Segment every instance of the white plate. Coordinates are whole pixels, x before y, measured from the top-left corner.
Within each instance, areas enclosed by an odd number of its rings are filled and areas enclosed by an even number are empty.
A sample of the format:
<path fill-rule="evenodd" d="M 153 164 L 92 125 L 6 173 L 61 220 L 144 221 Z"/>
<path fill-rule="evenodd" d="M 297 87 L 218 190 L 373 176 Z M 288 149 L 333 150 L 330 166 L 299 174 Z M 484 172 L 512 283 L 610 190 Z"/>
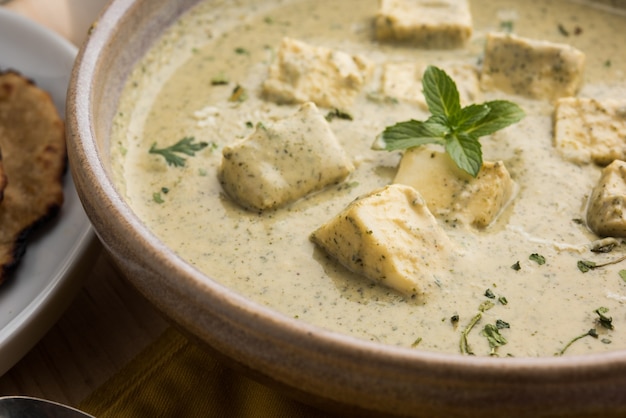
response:
<path fill-rule="evenodd" d="M 11 277 L 0 286 L 0 376 L 4 373 L 35 345 L 60 316 L 79 290 L 97 252 L 98 242 L 77 196 L 69 169 L 64 180 L 65 201 L 58 216 L 38 229 L 30 236 L 26 252 L 16 270 L 11 273 Z M 50 93 L 61 115 L 65 115 L 65 98 L 70 75 L 77 49 L 58 35 L 15 13 L 0 8 L 0 70 L 13 69 L 34 80 L 37 85 Z"/>

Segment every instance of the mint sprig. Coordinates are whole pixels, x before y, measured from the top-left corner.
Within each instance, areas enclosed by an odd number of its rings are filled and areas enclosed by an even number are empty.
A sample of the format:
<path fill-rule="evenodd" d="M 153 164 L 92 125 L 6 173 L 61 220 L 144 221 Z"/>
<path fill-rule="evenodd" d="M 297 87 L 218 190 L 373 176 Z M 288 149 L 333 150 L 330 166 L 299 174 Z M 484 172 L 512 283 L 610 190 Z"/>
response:
<path fill-rule="evenodd" d="M 461 107 L 459 94 L 455 82 L 442 70 L 434 66 L 428 66 L 422 79 L 423 91 L 428 108 L 432 115 L 425 121 L 409 120 L 387 127 L 375 142 L 373 148 L 391 151 L 410 148 L 426 144 L 441 144 L 457 166 L 474 177 L 478 175 L 483 163 L 480 137 L 491 134 L 521 120 L 526 114 L 517 104 L 503 100 L 497 100 Z"/>

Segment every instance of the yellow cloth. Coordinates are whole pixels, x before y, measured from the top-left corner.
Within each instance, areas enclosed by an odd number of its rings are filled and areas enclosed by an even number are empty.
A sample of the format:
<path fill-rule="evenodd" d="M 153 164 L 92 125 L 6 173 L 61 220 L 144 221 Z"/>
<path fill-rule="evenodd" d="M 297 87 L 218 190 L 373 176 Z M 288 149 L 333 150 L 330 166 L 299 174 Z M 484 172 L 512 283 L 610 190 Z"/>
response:
<path fill-rule="evenodd" d="M 182 417 L 270 417 L 309 418 L 328 417 L 329 415 L 295 401 L 278 392 L 241 375 L 221 363 L 208 352 L 198 347 L 177 331 L 170 328 L 156 341 L 148 347 L 124 368 L 82 402 L 79 408 L 99 418 L 114 417 Z"/>

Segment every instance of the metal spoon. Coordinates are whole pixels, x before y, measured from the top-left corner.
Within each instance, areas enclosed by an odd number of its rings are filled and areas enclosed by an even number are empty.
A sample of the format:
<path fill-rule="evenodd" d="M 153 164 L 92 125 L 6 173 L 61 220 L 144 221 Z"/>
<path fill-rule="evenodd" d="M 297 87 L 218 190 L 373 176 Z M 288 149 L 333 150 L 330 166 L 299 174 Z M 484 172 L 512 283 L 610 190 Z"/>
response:
<path fill-rule="evenodd" d="M 95 418 L 88 414 L 71 407 L 54 402 L 38 398 L 21 396 L 11 396 L 7 397 L 0 397 L 0 418 Z"/>

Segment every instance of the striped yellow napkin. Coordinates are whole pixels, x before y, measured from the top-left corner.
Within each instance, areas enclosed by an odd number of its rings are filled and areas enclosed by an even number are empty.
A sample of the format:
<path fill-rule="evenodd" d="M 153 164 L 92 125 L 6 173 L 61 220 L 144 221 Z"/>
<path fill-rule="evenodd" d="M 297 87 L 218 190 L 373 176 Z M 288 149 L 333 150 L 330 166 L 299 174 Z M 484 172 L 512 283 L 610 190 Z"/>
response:
<path fill-rule="evenodd" d="M 142 352 L 122 370 L 82 402 L 79 408 L 99 418 L 118 417 L 265 417 L 315 418 L 330 416 L 295 401 L 282 394 L 237 373 L 221 363 L 208 352 L 198 347 L 171 327 L 156 341 Z"/>

